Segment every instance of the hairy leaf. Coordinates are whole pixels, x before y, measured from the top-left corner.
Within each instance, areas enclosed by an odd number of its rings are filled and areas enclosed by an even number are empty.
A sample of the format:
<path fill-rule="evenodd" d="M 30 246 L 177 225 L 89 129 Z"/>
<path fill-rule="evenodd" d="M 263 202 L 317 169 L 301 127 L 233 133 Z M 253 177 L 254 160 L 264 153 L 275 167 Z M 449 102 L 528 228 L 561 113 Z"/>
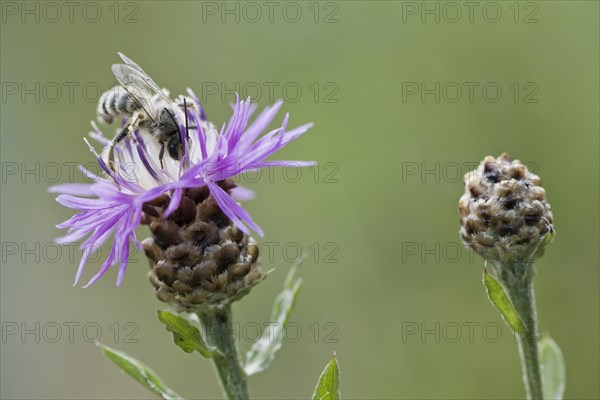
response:
<path fill-rule="evenodd" d="M 525 325 L 522 319 L 516 310 L 501 284 L 484 268 L 483 282 L 489 299 L 495 307 L 500 313 L 502 317 L 509 327 L 516 333 L 521 333 L 525 332 Z"/>
<path fill-rule="evenodd" d="M 140 383 L 145 387 L 165 400 L 177 399 L 181 399 L 183 398 L 165 385 L 154 371 L 138 360 L 130 356 L 123 352 L 119 351 L 98 343 L 99 346 L 106 357 L 113 362 L 124 372 Z"/>
<path fill-rule="evenodd" d="M 157 317 L 165 326 L 167 330 L 173 334 L 175 344 L 187 353 L 198 351 L 203 357 L 208 358 L 214 357 L 219 351 L 213 348 L 209 348 L 202 337 L 199 329 L 192 325 L 184 318 L 167 311 L 157 311 Z"/>
<path fill-rule="evenodd" d="M 246 354 L 245 372 L 249 376 L 265 370 L 273 362 L 276 352 L 282 347 L 283 337 L 283 333 L 291 313 L 302 283 L 301 278 L 296 278 L 299 263 L 292 266 L 285 281 L 283 290 L 275 299 L 272 310 L 271 323 L 261 339 L 256 342 Z"/>
<path fill-rule="evenodd" d="M 565 388 L 566 378 L 565 365 L 562 353 L 559 347 L 553 339 L 548 336 L 544 336 L 540 343 L 540 360 L 542 367 L 542 379 L 544 399 L 549 400 L 562 400 Z"/>

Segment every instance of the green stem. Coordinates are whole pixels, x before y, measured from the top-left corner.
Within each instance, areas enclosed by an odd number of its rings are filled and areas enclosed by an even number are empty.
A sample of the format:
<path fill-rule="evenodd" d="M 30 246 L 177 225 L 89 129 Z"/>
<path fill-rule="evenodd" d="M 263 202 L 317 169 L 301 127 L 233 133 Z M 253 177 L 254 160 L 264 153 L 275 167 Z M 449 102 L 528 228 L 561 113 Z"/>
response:
<path fill-rule="evenodd" d="M 527 263 L 498 264 L 495 268 L 497 275 L 504 286 L 516 310 L 524 322 L 525 331 L 518 334 L 518 345 L 525 387 L 528 399 L 537 400 L 543 400 L 541 368 L 539 354 L 539 339 L 537 315 L 536 311 L 533 278 L 535 274 L 535 268 L 533 264 Z"/>
<path fill-rule="evenodd" d="M 249 399 L 249 394 L 247 384 L 247 377 L 241 364 L 238 350 L 234 338 L 234 332 L 232 326 L 232 314 L 230 305 L 223 307 L 213 307 L 199 311 L 197 313 L 203 328 L 203 331 L 207 344 L 217 349 L 222 353 L 212 358 L 224 391 L 225 397 L 229 399 L 242 400 Z"/>

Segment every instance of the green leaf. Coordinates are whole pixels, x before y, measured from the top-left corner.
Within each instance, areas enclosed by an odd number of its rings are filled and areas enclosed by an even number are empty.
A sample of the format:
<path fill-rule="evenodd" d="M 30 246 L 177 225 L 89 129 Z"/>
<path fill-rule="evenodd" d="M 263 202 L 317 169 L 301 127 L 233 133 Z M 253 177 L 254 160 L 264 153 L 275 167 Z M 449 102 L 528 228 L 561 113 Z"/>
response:
<path fill-rule="evenodd" d="M 116 364 L 119 368 L 152 392 L 158 395 L 163 399 L 169 400 L 174 399 L 184 399 L 168 387 L 163 383 L 156 373 L 143 363 L 125 353 L 116 350 L 102 344 L 98 343 L 104 355 L 110 360 Z"/>
<path fill-rule="evenodd" d="M 487 269 L 484 269 L 483 281 L 489 299 L 495 307 L 500 313 L 502 317 L 509 327 L 516 333 L 521 333 L 525 332 L 525 324 L 510 300 L 503 287 L 492 275 L 488 273 Z"/>
<path fill-rule="evenodd" d="M 535 258 L 541 258 L 544 254 L 546 245 L 552 242 L 555 236 L 556 232 L 554 229 L 545 235 L 544 235 L 544 236 L 537 248 L 534 255 Z"/>
<path fill-rule="evenodd" d="M 562 400 L 565 388 L 566 376 L 564 359 L 561 350 L 554 340 L 548 336 L 544 336 L 541 341 L 539 346 L 540 354 L 540 359 L 542 367 L 542 380 L 544 399 L 551 400 Z"/>
<path fill-rule="evenodd" d="M 332 359 L 328 364 L 323 371 L 320 376 L 312 398 L 314 400 L 340 400 L 339 377 L 339 369 L 335 352 Z"/>
<path fill-rule="evenodd" d="M 215 355 L 219 354 L 219 351 L 213 348 L 209 348 L 202 337 L 199 329 L 192 325 L 184 318 L 167 311 L 157 311 L 157 317 L 165 326 L 168 331 L 172 332 L 175 344 L 187 353 L 198 351 L 203 357 L 208 358 L 214 357 Z"/>
<path fill-rule="evenodd" d="M 276 297 L 273 306 L 270 325 L 261 338 L 261 339 L 254 343 L 250 350 L 246 354 L 245 372 L 249 376 L 253 375 L 266 369 L 273 361 L 276 353 L 282 346 L 284 331 L 291 313 L 302 283 L 301 278 L 296 278 L 297 270 L 303 259 L 292 266 L 286 278 L 283 291 Z"/>

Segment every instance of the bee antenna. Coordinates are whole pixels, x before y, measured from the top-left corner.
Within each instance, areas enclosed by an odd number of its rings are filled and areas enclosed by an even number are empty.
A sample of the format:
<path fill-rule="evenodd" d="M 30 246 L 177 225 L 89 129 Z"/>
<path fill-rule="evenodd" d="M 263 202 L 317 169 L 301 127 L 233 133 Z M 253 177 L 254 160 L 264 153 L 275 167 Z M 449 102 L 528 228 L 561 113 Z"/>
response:
<path fill-rule="evenodd" d="M 187 140 L 189 140 L 189 136 L 188 119 L 188 115 L 186 99 L 185 97 L 183 98 L 185 117 L 185 125 Z"/>
<path fill-rule="evenodd" d="M 172 121 L 175 125 L 176 126 L 178 125 L 176 120 L 174 116 L 168 108 L 164 107 L 164 109 L 167 113 L 171 119 Z"/>
<path fill-rule="evenodd" d="M 177 131 L 179 131 L 178 124 L 174 116 L 170 110 L 168 108 L 164 107 L 164 109 L 167 113 L 171 119 L 177 129 Z M 187 121 L 187 117 L 186 115 L 186 119 Z M 187 127 L 186 125 L 186 129 L 187 131 Z"/>

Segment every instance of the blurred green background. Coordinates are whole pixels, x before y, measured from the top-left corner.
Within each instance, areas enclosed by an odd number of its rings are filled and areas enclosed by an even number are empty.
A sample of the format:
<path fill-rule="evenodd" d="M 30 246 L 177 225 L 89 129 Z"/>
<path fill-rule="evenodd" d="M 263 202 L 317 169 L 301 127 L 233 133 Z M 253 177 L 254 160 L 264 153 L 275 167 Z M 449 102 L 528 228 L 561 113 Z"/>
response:
<path fill-rule="evenodd" d="M 464 190 L 461 176 L 483 157 L 508 152 L 528 165 L 543 178 L 559 234 L 539 264 L 536 283 L 540 325 L 561 345 L 567 364 L 567 398 L 599 398 L 599 123 L 599 3 L 595 1 L 474 2 L 471 16 L 465 3 L 372 1 L 274 2 L 271 17 L 264 3 L 135 1 L 76 3 L 69 16 L 69 6 L 59 2 L 60 12 L 43 2 L 2 2 L 1 37 L 2 266 L 1 271 L 1 398 L 151 398 L 141 386 L 118 372 L 91 343 L 100 327 L 102 343 L 126 351 L 153 367 L 169 385 L 188 398 L 219 398 L 220 390 L 209 361 L 179 351 L 153 314 L 164 305 L 154 298 L 143 255 L 135 254 L 121 288 L 115 288 L 116 270 L 88 289 L 71 288 L 80 253 L 73 247 L 55 248 L 50 242 L 62 233 L 53 227 L 72 214 L 57 204 L 46 188 L 55 182 L 84 181 L 79 173 L 70 174 L 72 163 L 89 164 L 94 160 L 82 140 L 95 116 L 98 86 L 105 90 L 115 83 L 110 68 L 120 50 L 143 66 L 159 84 L 178 94 L 190 85 L 203 98 L 208 117 L 219 126 L 227 120 L 237 82 L 243 95 L 259 96 L 260 108 L 281 97 L 287 101 L 277 121 L 290 111 L 292 127 L 312 120 L 316 126 L 276 158 L 319 160 L 320 168 L 304 170 L 299 178 L 291 171 L 242 178 L 240 182 L 257 191 L 257 199 L 244 205 L 267 234 L 262 240 L 264 269 L 277 268 L 270 277 L 234 308 L 242 348 L 249 349 L 258 325 L 268 320 L 272 302 L 298 249 L 309 254 L 301 270 L 304 286 L 292 318 L 294 327 L 271 368 L 249 380 L 255 398 L 306 398 L 334 350 L 339 356 L 344 398 L 519 398 L 524 396 L 515 341 L 485 297 L 480 278 L 484 261 L 462 249 L 458 236 L 457 200 Z M 88 280 L 100 265 L 91 263 L 83 276 Z"/>

